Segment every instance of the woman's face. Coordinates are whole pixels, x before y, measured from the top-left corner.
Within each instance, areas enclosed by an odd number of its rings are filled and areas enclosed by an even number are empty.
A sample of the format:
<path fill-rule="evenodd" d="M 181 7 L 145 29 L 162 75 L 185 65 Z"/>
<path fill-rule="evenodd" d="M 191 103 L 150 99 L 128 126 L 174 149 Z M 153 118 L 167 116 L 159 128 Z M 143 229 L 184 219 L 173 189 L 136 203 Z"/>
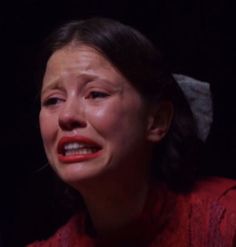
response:
<path fill-rule="evenodd" d="M 101 177 L 105 175 L 118 174 L 124 175 L 142 172 L 146 169 L 150 146 L 147 139 L 148 117 L 148 113 L 147 108 L 141 96 L 129 82 L 120 74 L 118 70 L 99 53 L 93 48 L 85 46 L 68 45 L 54 53 L 49 59 L 43 81 L 41 95 L 40 128 L 45 149 L 49 162 L 60 177 L 66 182 L 73 185 L 81 182 L 85 180 Z"/>

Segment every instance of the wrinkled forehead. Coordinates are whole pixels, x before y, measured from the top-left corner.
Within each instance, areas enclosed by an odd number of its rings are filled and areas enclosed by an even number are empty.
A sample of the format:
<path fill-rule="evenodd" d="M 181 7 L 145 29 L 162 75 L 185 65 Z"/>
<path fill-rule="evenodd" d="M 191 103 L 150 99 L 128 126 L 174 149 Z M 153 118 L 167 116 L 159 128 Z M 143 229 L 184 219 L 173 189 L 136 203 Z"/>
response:
<path fill-rule="evenodd" d="M 53 52 L 49 59 L 48 58 L 46 69 L 53 69 L 56 67 L 58 70 L 62 67 L 71 67 L 74 65 L 78 64 L 82 67 L 80 68 L 88 69 L 94 65 L 99 65 L 104 68 L 109 67 L 109 69 L 114 66 L 103 56 L 101 52 L 94 48 L 86 45 L 80 45 L 72 43 L 72 44 L 67 45 Z"/>
<path fill-rule="evenodd" d="M 104 73 L 105 71 L 109 76 L 110 74 L 119 76 L 118 75 L 122 76 L 120 72 L 116 68 L 116 67 L 109 62 L 102 54 L 95 49 L 91 47 L 83 45 L 77 46 L 79 45 L 72 45 L 70 44 L 56 51 L 52 54 L 48 60 L 45 72 L 45 76 L 50 72 L 51 74 L 60 73 L 65 73 L 65 72 L 69 73 L 76 72 L 89 72 L 87 73 L 100 72 Z"/>
<path fill-rule="evenodd" d="M 64 84 L 70 81 L 76 81 L 77 83 L 81 83 L 84 81 L 92 81 L 97 80 L 109 82 L 112 85 L 117 87 L 117 85 L 124 87 L 132 87 L 131 84 L 104 56 L 95 49 L 91 47 L 83 45 L 79 46 L 66 46 L 54 52 L 49 59 L 47 65 L 43 80 L 43 82 L 41 90 L 45 89 L 44 88 L 54 84 Z"/>

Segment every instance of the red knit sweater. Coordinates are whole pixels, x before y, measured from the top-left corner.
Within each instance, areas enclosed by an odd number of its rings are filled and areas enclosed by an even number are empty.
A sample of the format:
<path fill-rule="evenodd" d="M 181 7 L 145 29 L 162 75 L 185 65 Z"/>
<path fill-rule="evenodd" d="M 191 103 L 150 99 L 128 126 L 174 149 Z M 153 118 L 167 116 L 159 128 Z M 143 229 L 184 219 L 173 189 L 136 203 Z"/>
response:
<path fill-rule="evenodd" d="M 211 178 L 197 184 L 195 188 L 190 194 L 184 195 L 176 194 L 170 191 L 164 186 L 153 186 L 149 193 L 145 207 L 141 215 L 134 221 L 117 232 L 114 236 L 107 238 L 99 238 L 94 235 L 89 230 L 87 217 L 85 213 L 81 213 L 74 216 L 51 237 L 47 240 L 38 242 L 28 245 L 28 247 L 109 247 L 121 246 L 134 247 L 236 247 L 236 181 L 228 179 L 218 178 Z"/>

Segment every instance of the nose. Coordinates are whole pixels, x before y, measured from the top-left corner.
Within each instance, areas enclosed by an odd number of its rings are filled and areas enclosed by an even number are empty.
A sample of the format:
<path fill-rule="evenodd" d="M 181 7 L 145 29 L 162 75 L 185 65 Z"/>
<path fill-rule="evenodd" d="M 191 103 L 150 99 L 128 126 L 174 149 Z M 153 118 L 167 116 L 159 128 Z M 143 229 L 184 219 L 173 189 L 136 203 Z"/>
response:
<path fill-rule="evenodd" d="M 58 118 L 58 123 L 61 129 L 63 130 L 70 131 L 78 128 L 82 128 L 86 127 L 86 122 L 84 116 L 84 110 L 82 106 L 78 100 L 74 99 L 69 99 L 71 100 L 66 100 L 61 108 Z"/>

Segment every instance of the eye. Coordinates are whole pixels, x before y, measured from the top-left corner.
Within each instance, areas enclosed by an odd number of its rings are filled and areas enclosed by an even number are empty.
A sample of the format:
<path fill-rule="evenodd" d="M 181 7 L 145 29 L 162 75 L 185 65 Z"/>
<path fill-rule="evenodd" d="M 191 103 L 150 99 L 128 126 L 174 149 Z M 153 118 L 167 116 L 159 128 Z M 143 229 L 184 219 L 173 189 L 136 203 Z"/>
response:
<path fill-rule="evenodd" d="M 101 91 L 92 91 L 88 94 L 87 98 L 94 99 L 101 98 L 105 98 L 109 96 L 109 94 Z"/>
<path fill-rule="evenodd" d="M 51 106 L 56 105 L 64 101 L 63 100 L 63 99 L 56 97 L 51 97 L 47 99 L 42 102 L 42 105 L 45 106 Z"/>

